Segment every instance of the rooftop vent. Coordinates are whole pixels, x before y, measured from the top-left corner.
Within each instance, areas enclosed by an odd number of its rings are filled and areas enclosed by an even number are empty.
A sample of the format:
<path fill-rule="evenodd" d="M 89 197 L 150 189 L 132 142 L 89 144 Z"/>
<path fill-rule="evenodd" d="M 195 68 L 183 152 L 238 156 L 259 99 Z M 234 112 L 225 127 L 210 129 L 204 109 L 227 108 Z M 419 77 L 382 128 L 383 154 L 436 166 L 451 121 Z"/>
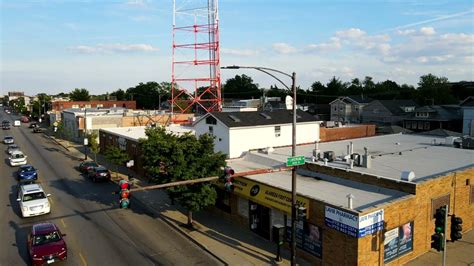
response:
<path fill-rule="evenodd" d="M 233 115 L 228 115 L 230 119 L 231 118 L 234 122 L 241 122 L 241 120 L 235 116 Z"/>
<path fill-rule="evenodd" d="M 271 115 L 270 117 L 269 115 L 264 113 L 260 113 L 260 115 L 266 119 L 271 119 Z"/>
<path fill-rule="evenodd" d="M 402 171 L 401 174 L 401 179 L 405 181 L 412 181 L 415 177 L 415 173 L 412 171 Z"/>

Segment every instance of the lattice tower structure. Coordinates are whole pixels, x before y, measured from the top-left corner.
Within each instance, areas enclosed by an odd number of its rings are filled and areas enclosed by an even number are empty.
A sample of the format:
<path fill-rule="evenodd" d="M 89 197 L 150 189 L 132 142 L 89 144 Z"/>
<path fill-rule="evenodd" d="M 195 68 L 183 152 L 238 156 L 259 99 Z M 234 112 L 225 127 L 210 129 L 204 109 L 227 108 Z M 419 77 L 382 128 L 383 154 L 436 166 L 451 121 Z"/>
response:
<path fill-rule="evenodd" d="M 172 64 L 172 94 L 171 103 L 172 113 L 204 113 L 218 111 L 222 111 L 220 66 L 218 14 L 218 0 L 173 0 L 173 41 Z"/>

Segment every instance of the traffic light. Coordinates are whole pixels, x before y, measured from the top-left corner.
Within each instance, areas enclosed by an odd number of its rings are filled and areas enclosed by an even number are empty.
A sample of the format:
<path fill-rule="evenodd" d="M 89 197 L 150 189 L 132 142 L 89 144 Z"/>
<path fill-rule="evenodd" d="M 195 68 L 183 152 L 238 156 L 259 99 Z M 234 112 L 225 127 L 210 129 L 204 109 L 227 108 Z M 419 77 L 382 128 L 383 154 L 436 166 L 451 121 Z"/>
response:
<path fill-rule="evenodd" d="M 456 241 L 460 239 L 462 239 L 462 222 L 463 224 L 462 218 L 458 217 L 457 217 L 453 214 L 451 217 L 451 232 L 450 237 L 451 235 L 451 241 Z"/>
<path fill-rule="evenodd" d="M 444 250 L 444 238 L 442 233 L 436 233 L 431 236 L 432 243 L 431 241 L 431 248 L 433 248 L 437 250 L 438 251 Z"/>
<path fill-rule="evenodd" d="M 443 234 L 447 231 L 445 230 L 446 216 L 446 211 L 445 207 L 441 207 L 437 209 L 435 215 L 435 232 L 438 233 L 443 233 Z"/>
<path fill-rule="evenodd" d="M 234 191 L 233 179 L 232 175 L 234 175 L 235 171 L 230 167 L 226 167 L 225 166 L 224 171 L 222 178 L 224 182 L 225 191 L 230 192 Z"/>
<path fill-rule="evenodd" d="M 120 188 L 119 197 L 119 207 L 125 209 L 130 207 L 130 188 L 131 186 L 129 182 L 125 180 L 120 180 L 119 183 Z"/>

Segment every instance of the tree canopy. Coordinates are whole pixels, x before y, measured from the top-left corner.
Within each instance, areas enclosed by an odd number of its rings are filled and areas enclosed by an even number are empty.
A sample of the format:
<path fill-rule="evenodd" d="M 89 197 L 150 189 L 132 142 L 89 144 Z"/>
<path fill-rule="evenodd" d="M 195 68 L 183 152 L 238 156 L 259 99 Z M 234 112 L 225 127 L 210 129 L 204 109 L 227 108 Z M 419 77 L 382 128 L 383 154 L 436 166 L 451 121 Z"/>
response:
<path fill-rule="evenodd" d="M 252 78 L 244 74 L 240 75 L 237 75 L 233 78 L 227 80 L 221 89 L 224 97 L 227 98 L 248 99 L 251 98 L 259 98 L 262 94 L 259 88 L 259 84 L 254 83 Z"/>
<path fill-rule="evenodd" d="M 221 168 L 225 166 L 225 155 L 219 152 L 214 153 L 214 146 L 213 137 L 207 134 L 203 135 L 198 138 L 190 134 L 179 136 L 166 132 L 164 128 L 150 128 L 146 130 L 147 139 L 140 140 L 140 147 L 143 152 L 144 166 L 150 176 L 154 176 L 159 183 L 165 183 L 214 176 L 220 174 Z M 209 183 L 199 183 L 197 184 L 167 188 L 168 193 L 184 207 L 189 211 L 189 218 L 188 222 L 192 225 L 192 212 L 198 211 L 215 204 L 217 194 L 214 187 Z"/>
<path fill-rule="evenodd" d="M 125 93 L 125 97 L 129 100 L 135 100 L 137 104 L 137 109 L 160 109 L 160 103 L 164 103 L 171 98 L 171 83 L 167 82 L 163 82 L 159 83 L 152 81 L 145 83 L 139 83 L 137 86 L 127 89 Z M 119 96 L 123 96 L 123 95 L 120 89 L 119 90 L 112 92 L 111 95 Z"/>
<path fill-rule="evenodd" d="M 69 93 L 69 97 L 71 101 L 89 101 L 91 97 L 88 90 L 84 88 L 78 89 L 80 88 L 76 88 L 71 92 Z"/>

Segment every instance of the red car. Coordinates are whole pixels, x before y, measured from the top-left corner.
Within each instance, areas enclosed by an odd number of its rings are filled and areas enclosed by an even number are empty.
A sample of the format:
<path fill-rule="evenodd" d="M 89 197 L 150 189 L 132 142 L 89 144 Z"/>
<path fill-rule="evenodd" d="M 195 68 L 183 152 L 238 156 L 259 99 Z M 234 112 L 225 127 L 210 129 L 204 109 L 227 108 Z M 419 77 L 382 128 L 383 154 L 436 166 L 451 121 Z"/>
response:
<path fill-rule="evenodd" d="M 25 116 L 22 116 L 21 118 L 21 122 L 26 123 L 28 123 L 29 122 L 29 118 Z"/>
<path fill-rule="evenodd" d="M 28 237 L 28 250 L 30 257 L 32 265 L 40 265 L 49 264 L 53 263 L 57 261 L 63 261 L 67 259 L 67 246 L 63 238 L 66 235 L 61 233 L 59 229 L 55 224 L 51 223 L 41 223 L 33 225 L 31 232 Z"/>

